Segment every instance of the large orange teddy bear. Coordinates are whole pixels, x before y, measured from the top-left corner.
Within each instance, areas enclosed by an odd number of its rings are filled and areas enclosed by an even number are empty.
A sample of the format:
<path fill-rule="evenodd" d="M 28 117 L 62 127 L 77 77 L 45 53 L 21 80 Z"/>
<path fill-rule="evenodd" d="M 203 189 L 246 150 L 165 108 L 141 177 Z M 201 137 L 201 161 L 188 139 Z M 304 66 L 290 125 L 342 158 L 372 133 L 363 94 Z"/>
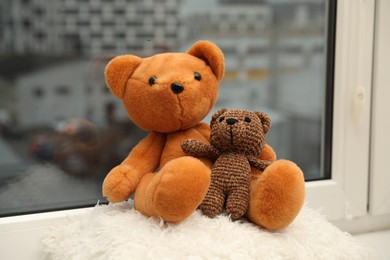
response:
<path fill-rule="evenodd" d="M 134 193 L 134 208 L 146 216 L 159 217 L 168 222 L 179 222 L 191 215 L 202 202 L 209 188 L 211 162 L 206 158 L 197 158 L 186 156 L 181 147 L 182 140 L 193 139 L 209 143 L 210 127 L 200 121 L 209 113 L 216 102 L 219 90 L 219 84 L 224 74 L 224 57 L 222 51 L 213 43 L 206 41 L 198 41 L 185 53 L 164 53 L 145 58 L 129 55 L 117 56 L 108 63 L 105 71 L 106 81 L 113 94 L 120 98 L 130 118 L 136 124 L 150 133 L 136 145 L 125 160 L 109 172 L 103 183 L 103 195 L 111 202 L 120 202 L 126 200 Z M 246 216 L 254 223 L 270 230 L 276 230 L 287 226 L 293 221 L 303 205 L 305 189 L 303 175 L 300 169 L 292 162 L 285 160 L 277 160 L 274 151 L 269 145 L 265 145 L 259 159 L 273 161 L 263 172 L 253 168 L 250 189 L 250 201 Z"/>

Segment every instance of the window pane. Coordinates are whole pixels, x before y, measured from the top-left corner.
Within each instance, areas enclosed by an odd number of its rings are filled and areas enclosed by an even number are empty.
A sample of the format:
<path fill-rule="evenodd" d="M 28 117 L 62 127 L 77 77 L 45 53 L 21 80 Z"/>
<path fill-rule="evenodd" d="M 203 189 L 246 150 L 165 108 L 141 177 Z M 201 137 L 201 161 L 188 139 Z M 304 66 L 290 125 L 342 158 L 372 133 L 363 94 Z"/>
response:
<path fill-rule="evenodd" d="M 161 52 L 187 50 L 196 40 L 207 39 L 218 44 L 225 53 L 226 75 L 221 84 L 219 101 L 211 113 L 222 107 L 261 110 L 269 114 L 273 123 L 267 141 L 275 150 L 279 158 L 289 159 L 301 166 L 307 180 L 325 178 L 326 155 L 329 151 L 330 138 L 324 122 L 330 120 L 325 105 L 329 92 L 325 86 L 331 86 L 330 75 L 326 74 L 328 41 L 327 32 L 328 25 L 327 0 L 292 1 L 274 0 L 203 0 L 199 1 L 181 0 L 2 0 L 0 4 L 0 215 L 94 205 L 98 200 L 105 201 L 101 194 L 101 184 L 108 171 L 123 160 L 130 150 L 146 134 L 130 122 L 120 102 L 108 90 L 105 84 L 103 70 L 108 61 L 116 55 L 127 53 L 146 56 Z"/>

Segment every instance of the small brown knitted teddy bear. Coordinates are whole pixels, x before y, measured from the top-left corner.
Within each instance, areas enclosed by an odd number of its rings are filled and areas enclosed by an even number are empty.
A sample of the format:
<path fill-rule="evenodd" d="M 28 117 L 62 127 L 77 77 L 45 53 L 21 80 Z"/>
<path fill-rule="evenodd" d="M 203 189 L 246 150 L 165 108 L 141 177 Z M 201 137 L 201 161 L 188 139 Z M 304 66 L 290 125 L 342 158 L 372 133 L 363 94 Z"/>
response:
<path fill-rule="evenodd" d="M 185 153 L 192 156 L 201 157 L 206 157 L 214 162 L 211 173 L 211 183 L 208 191 L 200 207 L 203 213 L 210 217 L 215 217 L 221 212 L 226 201 L 226 211 L 234 221 L 243 216 L 247 210 L 249 203 L 249 198 L 251 175 L 251 166 L 263 171 L 271 162 L 263 160 L 258 158 L 265 144 L 265 135 L 270 129 L 271 121 L 265 113 L 259 112 L 253 112 L 245 110 L 233 110 L 221 109 L 212 116 L 211 122 L 210 145 L 194 140 L 185 140 L 182 144 L 182 148 Z"/>

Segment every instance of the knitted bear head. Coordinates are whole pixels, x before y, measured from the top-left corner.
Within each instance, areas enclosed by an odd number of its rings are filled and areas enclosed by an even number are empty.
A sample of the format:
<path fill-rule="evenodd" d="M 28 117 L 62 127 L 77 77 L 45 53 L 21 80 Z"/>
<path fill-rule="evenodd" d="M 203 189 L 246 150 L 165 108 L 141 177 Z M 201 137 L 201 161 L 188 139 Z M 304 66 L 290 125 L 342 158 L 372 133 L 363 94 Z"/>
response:
<path fill-rule="evenodd" d="M 210 125 L 211 129 L 210 144 L 222 152 L 236 152 L 248 155 L 258 156 L 261 152 L 265 143 L 265 134 L 269 131 L 271 124 L 271 120 L 265 113 L 259 112 L 253 112 L 245 110 L 233 110 L 221 109 L 215 113 L 212 117 Z"/>

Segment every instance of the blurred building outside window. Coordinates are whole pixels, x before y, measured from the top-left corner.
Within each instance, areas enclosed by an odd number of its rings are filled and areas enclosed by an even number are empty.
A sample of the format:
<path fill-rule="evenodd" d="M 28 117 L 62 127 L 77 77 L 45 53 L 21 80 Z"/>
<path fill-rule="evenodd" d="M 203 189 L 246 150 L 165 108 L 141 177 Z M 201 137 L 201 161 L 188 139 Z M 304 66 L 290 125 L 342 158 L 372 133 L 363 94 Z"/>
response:
<path fill-rule="evenodd" d="M 195 41 L 204 39 L 214 41 L 225 53 L 226 73 L 221 85 L 219 100 L 210 115 L 221 107 L 260 110 L 270 114 L 273 124 L 266 140 L 275 150 L 279 158 L 285 158 L 295 162 L 304 170 L 306 181 L 330 178 L 323 168 L 325 111 L 327 105 L 325 101 L 326 88 L 328 1 L 322 0 L 289 1 L 285 0 L 202 0 L 198 1 L 180 0 L 3 0 L 0 4 L 0 214 L 5 215 L 91 205 L 103 200 L 101 193 L 102 180 L 111 168 L 120 163 L 132 148 L 146 134 L 130 122 L 119 100 L 109 93 L 104 81 L 104 68 L 108 61 L 116 55 L 128 53 L 146 57 L 156 53 L 186 51 Z M 209 122 L 209 116 L 203 120 Z"/>

